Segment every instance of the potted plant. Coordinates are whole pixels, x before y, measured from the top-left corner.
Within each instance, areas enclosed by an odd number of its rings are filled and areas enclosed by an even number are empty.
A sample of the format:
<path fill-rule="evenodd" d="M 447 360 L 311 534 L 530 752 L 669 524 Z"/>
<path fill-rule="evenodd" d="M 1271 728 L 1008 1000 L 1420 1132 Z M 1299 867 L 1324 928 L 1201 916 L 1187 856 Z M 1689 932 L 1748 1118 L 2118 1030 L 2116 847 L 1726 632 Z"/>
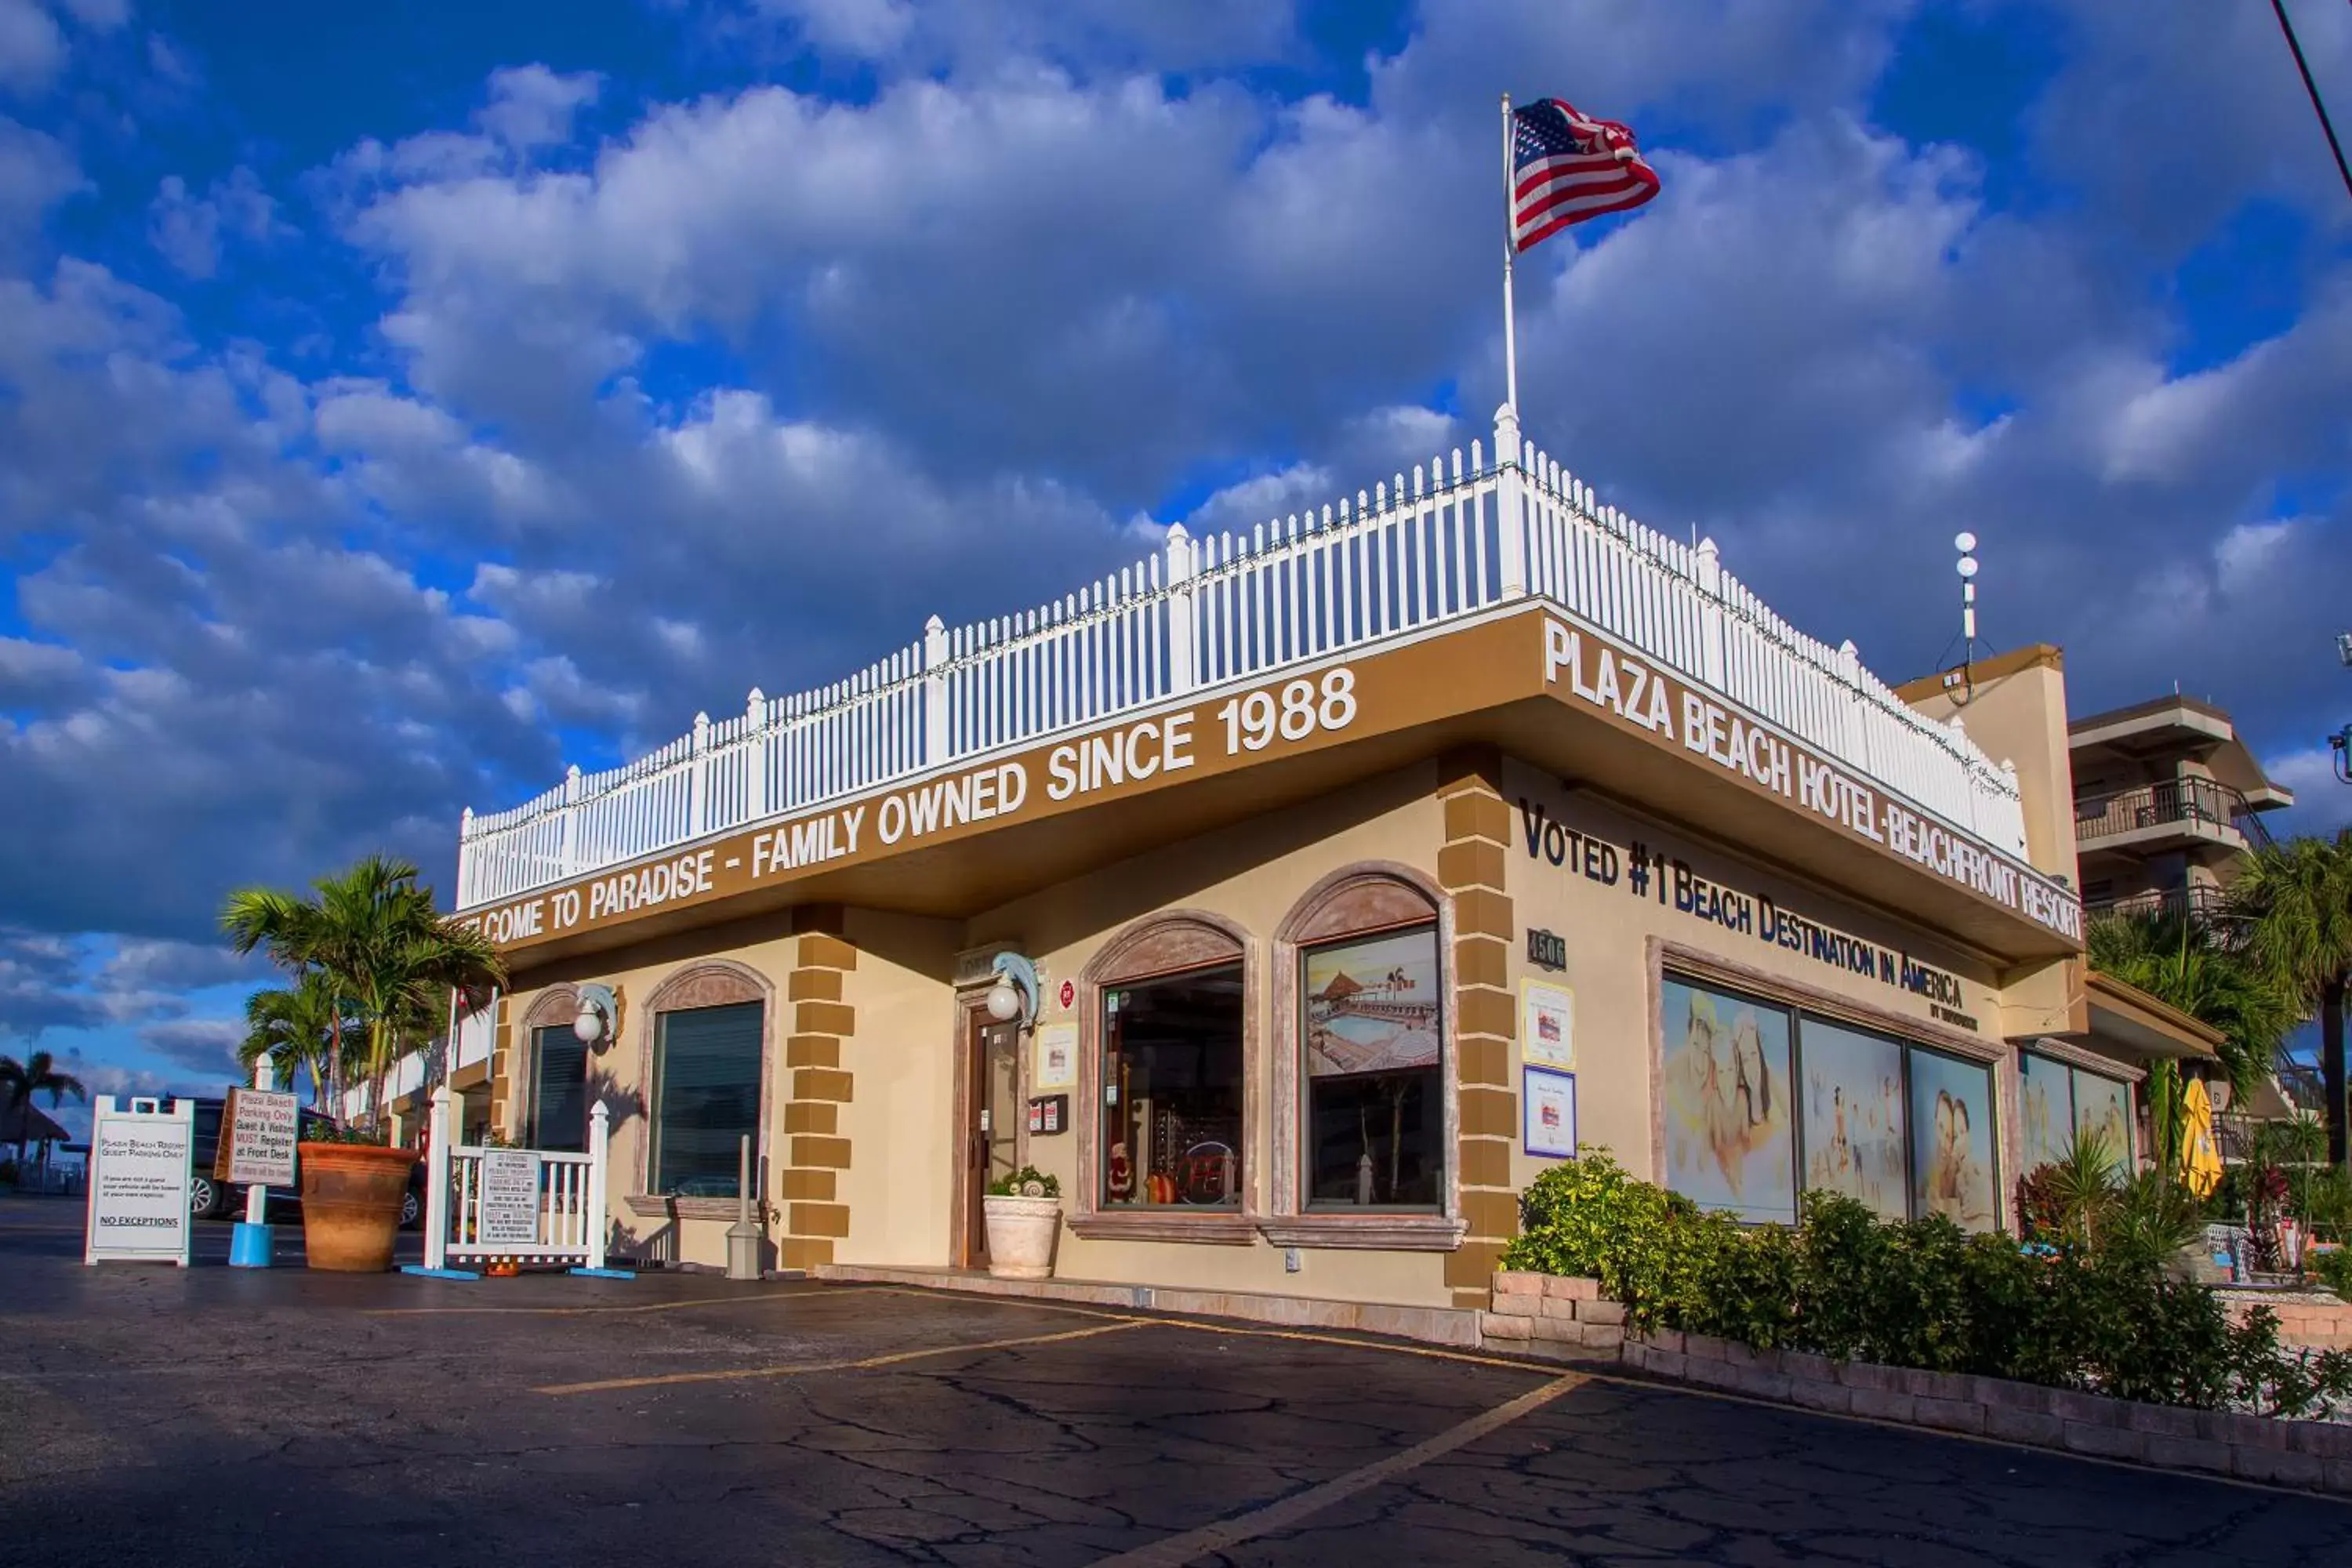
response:
<path fill-rule="evenodd" d="M 319 879 L 309 896 L 252 887 L 231 894 L 221 919 L 238 952 L 262 948 L 299 984 L 314 976 L 340 1003 L 320 1006 L 314 1016 L 327 1031 L 326 1055 L 337 1095 L 346 1065 L 358 1066 L 373 1085 L 365 1121 L 298 1144 L 306 1264 L 321 1270 L 381 1272 L 391 1268 L 402 1204 L 417 1151 L 390 1146 L 384 1110 L 386 1079 L 404 1044 L 429 1037 L 439 1025 L 452 990 L 470 990 L 505 980 L 502 963 L 486 936 L 439 913 L 413 863 L 371 855 L 340 876 Z M 361 1037 L 355 1043 L 346 1035 L 346 1018 Z"/>
<path fill-rule="evenodd" d="M 1058 1178 L 1026 1165 L 991 1184 L 983 1200 L 990 1275 L 997 1278 L 1035 1279 L 1050 1278 L 1061 1213 Z"/>

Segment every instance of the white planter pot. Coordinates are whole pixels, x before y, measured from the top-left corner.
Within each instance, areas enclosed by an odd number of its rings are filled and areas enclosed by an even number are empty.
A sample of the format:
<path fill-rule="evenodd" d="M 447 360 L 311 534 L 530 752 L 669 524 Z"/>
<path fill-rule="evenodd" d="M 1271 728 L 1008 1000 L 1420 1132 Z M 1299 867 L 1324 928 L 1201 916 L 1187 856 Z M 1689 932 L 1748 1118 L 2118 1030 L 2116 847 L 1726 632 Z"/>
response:
<path fill-rule="evenodd" d="M 1054 1253 L 1062 1212 L 1060 1199 L 988 1195 L 983 1198 L 990 1274 L 1002 1279 L 1039 1279 L 1052 1277 Z"/>

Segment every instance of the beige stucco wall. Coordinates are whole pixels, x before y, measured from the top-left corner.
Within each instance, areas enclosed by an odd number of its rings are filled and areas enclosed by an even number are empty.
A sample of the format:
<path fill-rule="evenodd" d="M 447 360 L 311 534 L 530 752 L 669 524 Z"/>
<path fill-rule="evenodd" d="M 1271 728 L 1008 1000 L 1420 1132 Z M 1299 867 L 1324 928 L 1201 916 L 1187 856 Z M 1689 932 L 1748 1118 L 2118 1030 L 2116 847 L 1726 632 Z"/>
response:
<path fill-rule="evenodd" d="M 1101 869 L 979 915 L 968 925 L 969 942 L 1012 939 L 1041 964 L 1048 1000 L 1041 1023 L 1076 1021 L 1058 1004 L 1059 984 L 1080 974 L 1098 948 L 1130 923 L 1166 908 L 1199 909 L 1223 916 L 1250 933 L 1250 963 L 1270 964 L 1276 931 L 1293 908 L 1325 875 L 1368 859 L 1402 863 L 1434 879 L 1443 828 L 1434 762 L 1379 776 L 1345 791 Z M 1083 1239 L 1065 1231 L 1056 1269 L 1065 1276 L 1122 1282 L 1181 1283 L 1211 1290 L 1281 1292 L 1410 1305 L 1449 1306 L 1441 1255 L 1316 1249 L 1304 1255 L 1299 1273 L 1285 1273 L 1283 1252 L 1259 1238 L 1245 1246 Z M 1088 1177 L 1078 1169 L 1080 1141 L 1075 1127 L 1058 1137 L 1024 1137 L 1026 1160 L 1056 1175 L 1070 1193 Z M 1256 1213 L 1271 1212 L 1274 1114 L 1260 1114 L 1243 1173 Z M 1274 988 L 1268 973 L 1259 986 L 1259 1068 L 1248 1090 L 1272 1110 L 1273 1047 L 1279 1036 L 1271 1014 Z M 1072 1095 L 1073 1121 L 1090 1110 Z"/>
<path fill-rule="evenodd" d="M 633 1244 L 642 1243 L 661 1228 L 664 1222 L 637 1215 L 624 1199 L 646 1188 L 648 1128 L 644 1115 L 654 1022 L 646 1004 L 667 979 L 707 957 L 724 957 L 757 973 L 772 989 L 773 999 L 767 1022 L 769 1050 L 763 1126 L 755 1159 L 768 1157 L 781 1146 L 783 1100 L 781 1058 L 789 1023 L 784 1014 L 786 984 L 794 961 L 788 913 L 734 923 L 710 933 L 668 938 L 605 954 L 596 963 L 566 964 L 561 971 L 530 976 L 539 984 L 517 990 L 508 1001 L 518 1090 L 507 1096 L 507 1137 L 519 1137 L 527 1117 L 531 1043 L 523 1023 L 541 994 L 555 984 L 594 981 L 614 986 L 622 1006 L 614 1035 L 606 1050 L 590 1057 L 592 1092 L 602 1098 L 611 1114 L 610 1176 L 614 1218 Z M 675 1261 L 724 1266 L 726 1218 L 679 1220 Z"/>
<path fill-rule="evenodd" d="M 2057 648 L 2043 647 L 1991 662 L 1994 672 L 1976 681 L 1964 705 L 1944 691 L 1915 696 L 1910 704 L 1925 716 L 1946 724 L 1957 716 L 1970 737 L 1993 761 L 2015 763 L 2027 836 L 2027 859 L 2034 868 L 2079 888 L 2074 808 L 2074 785 L 2063 663 Z"/>
<path fill-rule="evenodd" d="M 846 910 L 842 934 L 857 951 L 857 967 L 845 977 L 844 999 L 856 1009 L 856 1035 L 845 1045 L 844 1064 L 856 1080 L 851 1101 L 841 1107 L 840 1124 L 852 1147 L 851 1164 L 839 1174 L 838 1192 L 851 1210 L 849 1233 L 835 1250 L 839 1261 L 936 1267 L 948 1262 L 958 1145 L 952 1122 L 956 1068 L 955 996 L 950 979 L 963 929 L 955 922 L 864 910 Z"/>
<path fill-rule="evenodd" d="M 2004 1193 L 2011 1172 L 2015 1065 L 1997 1034 L 2001 1016 L 1995 973 L 1981 962 L 1883 913 L 1859 907 L 1803 879 L 1760 866 L 1728 847 L 1696 842 L 1513 761 L 1506 764 L 1504 795 L 1515 816 L 1507 873 L 1522 939 L 1514 948 L 1510 967 L 1514 991 L 1530 978 L 1573 991 L 1580 1144 L 1607 1146 L 1625 1169 L 1647 1180 L 1665 1175 L 1655 1128 L 1656 1076 L 1662 1046 L 1653 972 L 1653 949 L 1662 943 L 1699 952 L 1731 972 L 1724 982 L 1737 986 L 1741 970 L 1800 992 L 1821 994 L 1890 1032 L 1946 1047 L 1974 1041 L 1974 1052 L 1994 1061 L 2001 1163 L 1996 1187 Z M 1684 863 L 1706 881 L 1945 971 L 1959 979 L 1969 1027 L 1936 1017 L 1928 998 L 1674 909 L 1671 879 L 1662 905 L 1654 872 L 1647 895 L 1633 893 L 1628 868 L 1634 844 Z M 1616 867 L 1615 884 L 1594 879 L 1579 864 L 1552 865 L 1546 850 L 1548 823 L 1558 823 L 1600 847 L 1599 868 Z M 1555 973 L 1528 963 L 1524 934 L 1529 929 L 1548 930 L 1566 939 L 1567 968 Z M 1553 1162 L 1527 1155 L 1522 1142 L 1513 1159 L 1514 1184 L 1522 1188 Z"/>

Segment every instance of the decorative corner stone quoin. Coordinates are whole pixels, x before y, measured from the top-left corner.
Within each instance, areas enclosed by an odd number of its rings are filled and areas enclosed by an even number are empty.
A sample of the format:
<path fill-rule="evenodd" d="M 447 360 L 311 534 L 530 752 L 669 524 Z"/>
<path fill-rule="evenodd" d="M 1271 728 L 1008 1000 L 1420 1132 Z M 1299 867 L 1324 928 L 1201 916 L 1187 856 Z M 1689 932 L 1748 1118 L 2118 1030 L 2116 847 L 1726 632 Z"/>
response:
<path fill-rule="evenodd" d="M 2032 1447 L 2352 1497 L 2352 1426 L 2156 1405 L 1999 1379 L 1832 1360 L 1805 1352 L 1766 1351 L 1706 1335 L 1664 1331 L 1640 1336 L 1626 1332 L 1623 1306 L 1602 1296 L 1598 1280 L 1506 1271 L 1495 1275 L 1488 1307 L 1478 1319 L 1486 1350 L 1553 1361 L 1610 1361 L 1649 1375 L 1835 1415 L 1978 1436 Z"/>

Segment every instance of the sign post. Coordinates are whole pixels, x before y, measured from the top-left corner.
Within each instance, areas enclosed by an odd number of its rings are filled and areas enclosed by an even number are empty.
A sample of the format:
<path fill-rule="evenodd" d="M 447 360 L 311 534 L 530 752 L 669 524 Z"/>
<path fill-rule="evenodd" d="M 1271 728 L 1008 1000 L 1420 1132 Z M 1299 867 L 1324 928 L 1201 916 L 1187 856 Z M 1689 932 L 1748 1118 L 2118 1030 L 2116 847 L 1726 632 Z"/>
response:
<path fill-rule="evenodd" d="M 155 1099 L 134 1099 L 120 1110 L 114 1096 L 100 1096 L 94 1110 L 89 1151 L 85 1265 L 121 1260 L 170 1262 L 185 1268 L 189 1265 L 193 1226 L 189 1198 L 193 1152 L 193 1102 L 182 1097 L 169 1112 Z"/>
<path fill-rule="evenodd" d="M 291 1187 L 295 1182 L 299 1110 L 295 1094 L 272 1091 L 274 1069 L 266 1056 L 256 1063 L 254 1089 L 229 1091 L 214 1170 L 215 1179 L 247 1186 L 247 1217 L 234 1227 L 229 1262 L 233 1268 L 268 1268 L 272 1261 L 272 1232 L 267 1221 L 267 1187 L 273 1185 Z"/>

